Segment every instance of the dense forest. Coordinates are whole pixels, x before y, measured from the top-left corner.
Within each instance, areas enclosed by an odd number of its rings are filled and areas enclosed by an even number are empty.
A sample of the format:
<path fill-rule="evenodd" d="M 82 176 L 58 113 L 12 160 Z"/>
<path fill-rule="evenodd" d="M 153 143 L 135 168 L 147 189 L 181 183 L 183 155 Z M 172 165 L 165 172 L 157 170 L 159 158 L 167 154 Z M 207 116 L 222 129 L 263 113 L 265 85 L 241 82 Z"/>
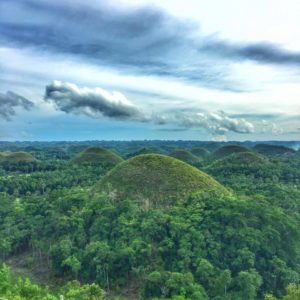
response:
<path fill-rule="evenodd" d="M 297 142 L 233 143 L 179 141 L 139 141 L 127 142 L 107 141 L 87 142 L 48 142 L 0 143 L 0 299 L 15 300 L 30 300 L 147 299 L 237 300 L 266 299 L 300 300 L 300 150 Z"/>

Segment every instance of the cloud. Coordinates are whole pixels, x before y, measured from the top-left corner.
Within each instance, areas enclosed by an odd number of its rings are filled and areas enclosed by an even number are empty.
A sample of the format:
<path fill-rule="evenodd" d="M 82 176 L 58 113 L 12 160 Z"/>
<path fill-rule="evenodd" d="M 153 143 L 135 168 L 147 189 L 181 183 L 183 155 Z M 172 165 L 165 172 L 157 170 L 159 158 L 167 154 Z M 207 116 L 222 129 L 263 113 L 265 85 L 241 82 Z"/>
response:
<path fill-rule="evenodd" d="M 210 113 L 209 116 L 210 121 L 212 121 L 214 127 L 215 125 L 218 131 L 219 129 L 219 133 L 223 132 L 224 134 L 226 131 L 230 131 L 238 133 L 253 133 L 254 131 L 254 125 L 248 121 L 242 118 L 238 119 L 235 119 L 228 116 L 223 112 L 220 112 L 216 113 Z"/>
<path fill-rule="evenodd" d="M 169 114 L 156 115 L 153 119 L 156 124 L 161 125 L 175 124 L 182 128 L 188 129 L 192 128 L 199 129 L 204 129 L 211 133 L 219 135 L 223 135 L 229 132 L 233 132 L 242 134 L 246 134 L 253 133 L 255 129 L 253 124 L 243 118 L 233 118 L 228 116 L 225 112 L 221 111 L 222 112 L 185 112 Z"/>
<path fill-rule="evenodd" d="M 254 43 L 235 43 L 219 39 L 215 37 L 207 38 L 199 48 L 200 53 L 204 51 L 210 54 L 229 59 L 234 60 L 249 60 L 265 64 L 281 65 L 294 66 L 300 66 L 300 52 L 295 52 L 287 50 L 275 44 L 270 43 L 266 42 Z"/>
<path fill-rule="evenodd" d="M 228 60 L 237 61 L 252 61 L 265 64 L 300 66 L 300 53 L 290 51 L 279 46 L 265 42 L 257 43 L 240 43 L 223 40 L 216 35 L 208 37 L 201 32 L 198 24 L 177 18 L 158 8 L 151 5 L 127 6 L 109 1 L 98 1 L 94 3 L 76 1 L 76 6 L 73 1 L 17 0 L 1 0 L 0 5 L 0 41 L 3 46 L 9 47 L 36 48 L 43 51 L 47 51 L 80 57 L 98 64 L 116 68 L 132 74 L 152 75 L 176 78 L 214 89 L 225 90 L 240 92 L 249 91 L 239 79 L 233 78 Z"/>
<path fill-rule="evenodd" d="M 243 134 L 254 133 L 254 125 L 250 122 L 243 118 L 235 118 L 228 116 L 224 111 L 214 112 L 193 112 L 182 110 L 178 111 L 176 107 L 168 113 L 164 113 L 159 110 L 155 113 L 150 111 L 142 112 L 142 110 L 127 99 L 124 95 L 119 92 L 110 92 L 98 87 L 94 88 L 80 87 L 71 83 L 66 83 L 60 81 L 56 81 L 46 86 L 44 99 L 53 102 L 58 109 L 66 113 L 81 114 L 96 119 L 105 117 L 113 119 L 134 122 L 138 122 L 151 123 L 157 125 L 159 131 L 184 131 L 192 128 L 197 129 L 203 129 L 215 135 L 224 135 L 228 132 L 233 132 Z"/>
<path fill-rule="evenodd" d="M 8 91 L 4 94 L 5 93 L 0 93 L 0 118 L 7 120 L 5 121 L 10 121 L 12 116 L 16 115 L 16 108 L 20 107 L 26 110 L 30 110 L 35 105 L 31 101 L 13 92 L 9 91 Z"/>
<path fill-rule="evenodd" d="M 199 26 L 187 20 L 181 20 L 156 7 L 148 5 L 126 7 L 102 1 L 92 6 L 81 2 L 74 5 L 71 1 L 15 0 L 1 0 L 0 5 L 0 42 L 6 47 L 30 48 L 67 55 L 76 56 L 93 63 L 111 67 L 132 74 L 153 75 L 163 77 L 171 77 L 214 89 L 242 92 L 246 90 L 241 83 L 237 84 L 231 77 L 231 72 L 220 61 L 217 65 L 214 58 L 197 53 L 197 46 L 199 39 L 195 40 L 195 35 L 199 36 Z"/>
<path fill-rule="evenodd" d="M 262 133 L 266 133 L 279 134 L 283 132 L 282 128 L 279 128 L 274 122 L 270 122 L 266 120 L 262 120 L 259 124 L 260 132 Z"/>
<path fill-rule="evenodd" d="M 96 88 L 78 87 L 77 85 L 70 83 L 66 83 L 59 81 L 54 81 L 54 82 L 46 86 L 44 100 L 53 101 L 58 109 L 66 113 L 81 114 L 94 118 L 100 118 L 104 116 L 110 118 L 121 120 L 143 121 L 144 119 L 143 114 L 138 110 L 136 106 L 129 101 L 124 95 L 119 92 L 113 92 L 111 93 L 101 88 Z"/>

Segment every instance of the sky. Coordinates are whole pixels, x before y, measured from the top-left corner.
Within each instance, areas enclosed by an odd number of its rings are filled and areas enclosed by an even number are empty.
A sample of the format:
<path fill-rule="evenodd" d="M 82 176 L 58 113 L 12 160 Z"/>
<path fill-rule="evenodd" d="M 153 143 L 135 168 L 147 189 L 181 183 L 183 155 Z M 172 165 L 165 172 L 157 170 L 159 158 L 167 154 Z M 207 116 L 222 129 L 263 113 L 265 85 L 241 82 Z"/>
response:
<path fill-rule="evenodd" d="M 147 139 L 224 141 L 229 140 L 300 140 L 300 0 L 184 0 L 51 0 L 0 0 L 0 140 L 10 141 L 21 140 L 31 141 L 74 140 L 140 140 Z"/>

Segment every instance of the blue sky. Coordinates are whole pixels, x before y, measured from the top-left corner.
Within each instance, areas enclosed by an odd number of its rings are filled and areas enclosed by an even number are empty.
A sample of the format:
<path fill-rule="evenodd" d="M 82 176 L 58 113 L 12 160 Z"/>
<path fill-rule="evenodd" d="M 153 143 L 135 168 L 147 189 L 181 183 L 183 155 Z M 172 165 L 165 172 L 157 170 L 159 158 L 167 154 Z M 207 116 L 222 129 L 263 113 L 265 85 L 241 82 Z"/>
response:
<path fill-rule="evenodd" d="M 166 0 L 156 1 L 138 0 L 86 1 L 72 0 L 59 1 L 33 0 L 1 0 L 0 5 L 0 140 L 64 140 L 119 139 L 123 140 L 140 139 L 248 140 L 300 140 L 300 19 L 300 2 L 296 0 L 255 0 L 251 1 L 231 0 L 224 1 L 210 0 Z"/>

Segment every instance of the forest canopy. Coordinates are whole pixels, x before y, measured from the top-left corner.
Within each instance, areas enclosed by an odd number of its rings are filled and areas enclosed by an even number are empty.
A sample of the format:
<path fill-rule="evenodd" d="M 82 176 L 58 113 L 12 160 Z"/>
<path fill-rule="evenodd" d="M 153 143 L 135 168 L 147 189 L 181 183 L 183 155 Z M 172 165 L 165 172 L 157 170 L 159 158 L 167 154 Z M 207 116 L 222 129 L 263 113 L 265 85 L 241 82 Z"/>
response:
<path fill-rule="evenodd" d="M 299 229 L 300 213 L 300 161 L 296 151 L 291 155 L 264 156 L 248 145 L 242 145 L 243 151 L 236 151 L 216 160 L 215 153 L 205 152 L 200 161 L 187 163 L 165 155 L 157 154 L 138 154 L 124 161 L 120 158 L 114 167 L 110 164 L 73 163 L 73 159 L 81 156 L 82 146 L 67 143 L 55 145 L 43 144 L 13 147 L 9 144 L 1 145 L 3 154 L 11 148 L 19 152 L 25 152 L 37 160 L 33 163 L 29 161 L 0 165 L 0 258 L 3 264 L 0 270 L 0 295 L 6 299 L 21 300 L 33 299 L 56 300 L 63 294 L 65 300 L 102 299 L 220 299 L 228 300 L 257 299 L 298 299 L 300 278 L 300 234 Z M 134 150 L 132 144 L 124 142 L 113 142 L 105 145 L 95 145 L 110 157 L 125 157 Z M 142 142 L 134 145 L 137 153 L 144 147 L 162 148 L 161 152 L 168 152 L 180 148 L 188 152 L 197 147 L 205 149 L 205 145 L 195 145 L 181 142 L 146 145 Z"/>

